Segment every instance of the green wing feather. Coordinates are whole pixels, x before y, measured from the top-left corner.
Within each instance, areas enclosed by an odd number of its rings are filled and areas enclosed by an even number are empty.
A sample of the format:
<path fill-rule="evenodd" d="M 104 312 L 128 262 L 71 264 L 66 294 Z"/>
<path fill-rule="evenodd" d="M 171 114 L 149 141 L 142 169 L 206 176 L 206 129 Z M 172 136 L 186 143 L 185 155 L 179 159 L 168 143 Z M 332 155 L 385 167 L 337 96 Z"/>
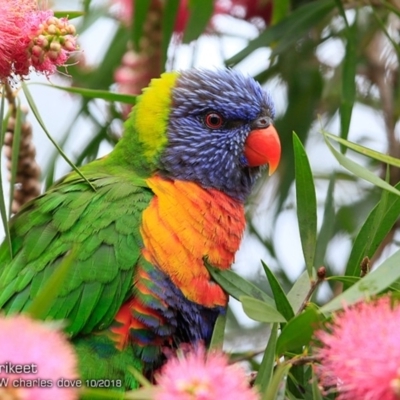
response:
<path fill-rule="evenodd" d="M 13 258 L 11 259 L 5 242 L 0 248 L 0 308 L 9 313 L 23 312 L 27 309 L 53 272 L 57 269 L 66 253 L 74 247 L 77 255 L 76 260 L 52 305 L 48 315 L 49 319 L 65 319 L 71 322 L 65 330 L 73 336 L 79 333 L 87 333 L 107 327 L 112 321 L 117 311 L 129 294 L 134 268 L 140 254 L 142 241 L 139 230 L 142 212 L 147 206 L 153 195 L 144 180 L 123 169 L 107 167 L 99 160 L 84 167 L 82 171 L 96 189 L 94 192 L 77 174 L 72 173 L 52 187 L 48 192 L 27 204 L 13 219 L 10 226 L 12 241 Z"/>

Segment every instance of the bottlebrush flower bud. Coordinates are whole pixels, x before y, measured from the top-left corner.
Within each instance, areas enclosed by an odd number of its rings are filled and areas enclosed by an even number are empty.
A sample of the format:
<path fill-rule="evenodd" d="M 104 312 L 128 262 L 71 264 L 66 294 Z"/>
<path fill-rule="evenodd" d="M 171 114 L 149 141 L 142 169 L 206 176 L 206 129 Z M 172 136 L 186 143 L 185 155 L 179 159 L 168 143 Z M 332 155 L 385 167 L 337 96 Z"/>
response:
<path fill-rule="evenodd" d="M 48 76 L 56 71 L 56 67 L 64 65 L 71 53 L 77 50 L 76 39 L 75 35 L 76 31 L 66 18 L 56 18 L 51 10 L 38 10 L 36 1 L 28 0 L 9 0 L 0 2 L 0 12 L 2 16 L 0 23 L 0 57 L 0 82 L 18 74 L 22 79 L 33 69 Z"/>
<path fill-rule="evenodd" d="M 48 34 L 52 35 L 56 35 L 58 33 L 58 29 L 57 28 L 54 24 L 51 24 L 47 26 L 46 30 Z"/>

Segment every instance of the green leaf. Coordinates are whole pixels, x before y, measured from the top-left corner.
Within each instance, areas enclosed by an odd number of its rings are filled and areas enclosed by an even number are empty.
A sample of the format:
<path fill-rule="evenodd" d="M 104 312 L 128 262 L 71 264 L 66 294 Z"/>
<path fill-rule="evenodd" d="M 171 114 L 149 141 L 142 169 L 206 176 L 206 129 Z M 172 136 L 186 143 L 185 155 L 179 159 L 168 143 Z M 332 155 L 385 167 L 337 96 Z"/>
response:
<path fill-rule="evenodd" d="M 341 282 L 347 284 L 350 286 L 357 282 L 361 279 L 361 277 L 351 276 L 337 276 L 333 275 L 326 278 L 327 281 L 336 281 Z"/>
<path fill-rule="evenodd" d="M 183 43 L 189 43 L 197 39 L 206 29 L 214 12 L 214 0 L 189 0 L 188 7 L 189 5 L 189 19 L 186 26 L 183 38 Z"/>
<path fill-rule="evenodd" d="M 346 30 L 346 36 L 347 40 L 345 56 L 343 61 L 342 84 L 342 92 L 340 110 L 341 137 L 345 139 L 347 138 L 350 124 L 353 106 L 355 101 L 356 93 L 356 53 L 357 55 L 356 47 L 357 21 L 355 21 L 351 27 Z M 342 153 L 344 153 L 345 147 L 341 146 Z"/>
<path fill-rule="evenodd" d="M 224 315 L 220 314 L 218 317 L 214 326 L 213 332 L 210 343 L 209 348 L 211 349 L 222 350 L 224 339 L 225 333 L 226 319 L 227 321 L 226 315 Z"/>
<path fill-rule="evenodd" d="M 262 397 L 262 400 L 277 400 L 284 399 L 284 396 L 286 384 L 286 378 L 288 374 L 292 364 L 280 364 L 276 369 L 271 381 L 270 385 L 268 386 L 266 391 Z"/>
<path fill-rule="evenodd" d="M 310 304 L 306 310 L 288 322 L 282 330 L 282 332 L 277 341 L 276 352 L 278 356 L 283 354 L 289 351 L 293 351 L 309 344 L 315 329 L 322 318 L 315 307 Z"/>
<path fill-rule="evenodd" d="M 180 0 L 166 0 L 164 3 L 164 11 L 162 21 L 162 68 L 165 68 L 167 57 L 168 48 L 173 34 L 175 24 L 179 9 Z"/>
<path fill-rule="evenodd" d="M 214 280 L 231 296 L 238 300 L 242 296 L 247 296 L 255 298 L 264 301 L 272 307 L 274 307 L 275 303 L 273 299 L 267 294 L 256 286 L 251 283 L 238 275 L 234 272 L 230 270 L 221 270 L 212 266 L 204 259 L 204 264 Z"/>
<path fill-rule="evenodd" d="M 312 276 L 316 246 L 317 228 L 317 210 L 315 188 L 312 173 L 306 152 L 298 136 L 294 132 L 293 137 L 293 141 L 295 164 L 295 175 L 297 208 L 297 212 L 300 235 L 304 257 L 308 273 L 310 277 Z"/>
<path fill-rule="evenodd" d="M 154 386 L 146 388 L 141 388 L 137 390 L 131 391 L 125 393 L 124 400 L 153 400 L 156 396 L 155 392 L 156 388 L 157 387 Z"/>
<path fill-rule="evenodd" d="M 68 20 L 71 20 L 85 15 L 85 12 L 81 11 L 54 11 L 54 16 L 57 18 L 68 18 Z"/>
<path fill-rule="evenodd" d="M 259 387 L 259 392 L 264 393 L 270 384 L 273 374 L 274 367 L 275 361 L 275 351 L 278 333 L 279 324 L 275 323 L 276 324 L 272 324 L 270 336 L 263 357 L 256 379 L 254 384 Z"/>
<path fill-rule="evenodd" d="M 333 175 L 330 180 L 325 201 L 325 205 L 322 225 L 318 235 L 316 247 L 315 261 L 315 265 L 318 267 L 324 265 L 325 256 L 327 249 L 329 243 L 334 233 L 335 221 L 335 212 L 333 195 L 334 191 L 335 179 L 335 175 Z"/>
<path fill-rule="evenodd" d="M 311 368 L 312 378 L 312 399 L 315 400 L 324 400 L 320 389 L 319 386 L 317 376 L 316 376 L 314 368 Z"/>
<path fill-rule="evenodd" d="M 82 400 L 113 400 L 111 399 L 120 400 L 150 400 L 154 399 L 154 395 L 155 387 L 153 386 L 151 387 L 146 387 L 124 393 L 119 391 L 107 389 L 93 389 L 85 388 L 79 392 L 79 399 Z"/>
<path fill-rule="evenodd" d="M 382 20 L 377 13 L 374 8 L 372 8 L 372 12 L 378 24 L 381 31 L 386 37 L 393 47 L 397 53 L 397 57 L 399 57 L 400 55 L 400 47 L 397 42 L 392 36 L 394 36 L 388 31 L 387 26 L 387 22 Z M 397 10 L 396 14 L 398 15 L 399 11 Z"/>
<path fill-rule="evenodd" d="M 137 382 L 138 382 L 140 386 L 147 388 L 150 388 L 151 386 L 151 382 L 143 375 L 141 371 L 132 366 L 129 366 L 128 369 L 129 371 Z"/>
<path fill-rule="evenodd" d="M 124 393 L 113 390 L 105 389 L 90 389 L 85 387 L 85 388 L 80 391 L 79 394 L 79 400 L 109 400 L 113 399 L 118 400 L 123 400 L 127 398 L 124 395 Z M 143 396 L 142 399 L 144 399 Z"/>
<path fill-rule="evenodd" d="M 320 310 L 323 313 L 335 311 L 343 307 L 343 305 L 350 305 L 364 298 L 366 298 L 379 293 L 389 287 L 394 282 L 400 278 L 400 250 L 399 250 L 386 260 L 375 270 L 368 274 L 344 292 L 323 306 Z"/>
<path fill-rule="evenodd" d="M 400 17 L 400 10 L 396 5 L 392 5 L 390 2 L 386 1 L 383 0 L 382 3 L 383 6 L 387 9 L 395 14 L 399 17 Z"/>
<path fill-rule="evenodd" d="M 343 19 L 345 23 L 347 30 L 349 27 L 349 25 L 345 11 L 341 0 L 335 0 L 336 6 L 338 8 L 339 12 Z"/>
<path fill-rule="evenodd" d="M 97 89 L 108 90 L 111 85 L 115 83 L 114 78 L 114 73 L 117 67 L 121 66 L 121 60 L 127 49 L 127 44 L 131 37 L 131 32 L 122 24 L 120 24 L 117 29 L 114 35 L 108 38 L 110 43 L 105 51 L 101 63 L 96 68 L 87 70 L 82 68 L 71 68 L 71 74 L 73 75 L 74 81 L 76 86 L 87 87 L 93 89 Z"/>
<path fill-rule="evenodd" d="M 254 320 L 261 322 L 269 323 L 280 322 L 286 322 L 286 319 L 275 308 L 264 302 L 254 298 L 246 296 L 242 296 L 238 299 L 242 304 L 243 309 L 247 316 Z"/>
<path fill-rule="evenodd" d="M 124 399 L 127 400 L 153 400 L 156 396 L 155 392 L 156 388 L 155 386 L 151 386 L 153 387 L 145 388 L 141 388 L 137 390 L 133 391 L 126 392 L 125 395 Z"/>
<path fill-rule="evenodd" d="M 281 21 L 289 14 L 290 8 L 290 1 L 288 0 L 274 0 L 272 6 L 272 18 L 271 25 L 275 25 Z"/>
<path fill-rule="evenodd" d="M 45 319 L 49 311 L 53 304 L 53 302 L 57 296 L 63 283 L 64 283 L 67 276 L 76 259 L 77 254 L 75 249 L 72 249 L 64 258 L 57 268 L 48 279 L 43 289 L 38 296 L 34 298 L 27 311 L 34 319 Z"/>
<path fill-rule="evenodd" d="M 303 6 L 298 8 L 285 19 L 281 22 L 287 24 L 293 17 L 296 13 L 296 20 L 291 21 L 291 24 L 286 27 L 287 29 L 283 36 L 278 41 L 278 45 L 273 50 L 273 55 L 281 54 L 289 50 L 297 42 L 302 39 L 302 36 L 307 35 L 314 26 L 321 24 L 321 22 L 331 11 L 334 7 L 334 1 L 326 1 L 320 0 L 315 2 L 311 2 Z"/>
<path fill-rule="evenodd" d="M 228 66 L 233 66 L 237 64 L 254 51 L 262 47 L 268 46 L 277 41 L 279 42 L 279 51 L 282 51 L 296 41 L 299 40 L 304 33 L 310 30 L 313 25 L 319 23 L 335 6 L 334 0 L 319 0 L 304 5 L 298 8 L 277 24 L 267 29 L 263 32 L 255 39 L 251 41 L 247 47 L 229 59 L 224 63 Z"/>
<path fill-rule="evenodd" d="M 11 165 L 10 193 L 9 202 L 9 215 L 11 215 L 12 204 L 14 196 L 14 190 L 19 161 L 19 157 L 21 140 L 22 115 L 21 107 L 19 99 L 17 97 L 16 102 L 16 108 L 15 125 L 13 135 L 12 153 L 11 160 L 12 164 Z"/>
<path fill-rule="evenodd" d="M 328 147 L 332 153 L 339 163 L 341 165 L 352 173 L 360 178 L 365 180 L 371 183 L 376 186 L 389 191 L 399 196 L 400 196 L 400 192 L 392 186 L 377 176 L 366 168 L 356 163 L 337 151 L 330 143 L 324 134 L 325 141 Z"/>
<path fill-rule="evenodd" d="M 23 89 L 25 95 L 30 107 L 38 122 L 46 134 L 49 139 L 53 144 L 59 152 L 64 159 L 83 180 L 95 191 L 97 190 L 94 187 L 86 178 L 81 172 L 69 159 L 63 151 L 53 139 L 45 126 L 43 121 L 39 113 L 35 103 L 31 94 L 25 82 L 22 82 L 21 85 Z"/>
<path fill-rule="evenodd" d="M 323 131 L 323 134 L 327 137 L 359 153 L 368 157 L 396 167 L 400 167 L 400 159 L 384 154 L 363 146 L 352 142 L 332 134 L 326 131 Z"/>
<path fill-rule="evenodd" d="M 143 29 L 147 19 L 148 13 L 149 8 L 152 0 L 141 0 L 132 2 L 133 9 L 132 18 L 133 18 L 132 25 L 132 31 L 133 39 L 132 41 L 134 49 L 137 53 L 139 50 L 139 43 L 143 33 Z"/>
<path fill-rule="evenodd" d="M 46 173 L 45 182 L 45 191 L 47 191 L 51 185 L 53 185 L 54 181 L 54 177 L 56 165 L 56 161 L 59 155 L 59 154 L 55 148 L 51 155 L 49 155 L 47 160 L 46 165 L 43 169 Z M 71 116 L 67 129 L 63 132 L 62 136 L 58 138 L 58 143 L 61 148 L 63 147 L 70 136 L 73 132 L 78 115 L 81 113 L 85 106 L 82 106 L 77 114 Z"/>
<path fill-rule="evenodd" d="M 12 245 L 10 232 L 9 227 L 7 214 L 6 207 L 3 190 L 1 190 L 0 199 L 0 210 L 4 232 L 5 232 L 5 240 L 7 244 L 9 251 L 11 260 L 13 258 Z M 4 121 L 5 107 L 5 88 L 3 84 L 1 88 L 0 115 L 1 121 Z M 2 149 L 4 144 L 5 126 L 2 122 L 0 127 L 1 131 L 0 132 L 0 149 Z M 3 182 L 2 164 L 0 161 L 0 188 L 4 188 Z"/>
<path fill-rule="evenodd" d="M 383 196 L 380 201 L 367 217 L 356 238 L 353 245 L 346 268 L 345 275 L 352 276 L 357 276 L 360 272 L 360 265 L 364 257 L 372 258 L 381 243 L 398 219 L 400 212 L 400 197 L 389 192 L 387 197 Z M 400 184 L 397 184 L 395 188 L 400 189 Z"/>
<path fill-rule="evenodd" d="M 330 281 L 335 281 L 339 282 L 344 283 L 344 287 L 347 288 L 351 286 L 355 283 L 362 279 L 361 277 L 351 276 L 330 276 L 325 280 Z M 389 286 L 386 289 L 392 292 L 399 292 L 400 290 L 400 282 L 398 281 L 394 282 Z"/>
<path fill-rule="evenodd" d="M 272 292 L 273 292 L 275 304 L 277 309 L 285 318 L 288 321 L 294 317 L 294 312 L 288 300 L 286 295 L 278 281 L 274 275 L 265 263 L 261 261 L 263 267 L 270 285 Z"/>
<path fill-rule="evenodd" d="M 104 90 L 91 89 L 75 87 L 61 86 L 52 84 L 40 83 L 31 83 L 28 85 L 40 85 L 44 86 L 59 89 L 71 93 L 78 94 L 86 98 L 101 99 L 111 102 L 118 102 L 135 105 L 137 96 L 126 94 L 122 94 L 108 91 Z"/>
<path fill-rule="evenodd" d="M 311 288 L 310 278 L 307 271 L 304 271 L 296 281 L 293 286 L 290 290 L 287 295 L 288 300 L 290 303 L 294 311 L 297 313 L 302 305 Z"/>

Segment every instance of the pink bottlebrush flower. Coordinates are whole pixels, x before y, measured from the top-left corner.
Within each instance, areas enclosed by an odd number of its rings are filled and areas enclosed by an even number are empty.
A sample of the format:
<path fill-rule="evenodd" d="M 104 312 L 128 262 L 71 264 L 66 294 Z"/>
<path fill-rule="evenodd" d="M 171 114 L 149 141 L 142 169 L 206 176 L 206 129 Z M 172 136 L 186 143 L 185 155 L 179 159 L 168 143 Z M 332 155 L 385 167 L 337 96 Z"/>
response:
<path fill-rule="evenodd" d="M 391 297 L 387 296 L 370 302 L 362 302 L 345 309 L 334 316 L 332 322 L 327 326 L 327 330 L 320 330 L 314 335 L 320 344 L 315 350 L 315 355 L 320 358 L 320 364 L 316 366 L 316 373 L 322 386 L 339 391 L 338 400 L 394 400 L 399 399 L 400 391 L 400 336 L 399 332 L 400 316 L 400 306 L 392 303 Z"/>
<path fill-rule="evenodd" d="M 199 347 L 186 355 L 179 354 L 178 357 L 171 358 L 162 368 L 156 379 L 158 385 L 156 388 L 154 400 L 212 400 L 219 399 L 223 400 L 227 399 L 232 400 L 257 400 L 259 397 L 255 389 L 250 388 L 244 370 L 236 364 L 229 366 L 227 358 L 224 354 L 215 352 L 207 354 L 203 347 Z"/>
<path fill-rule="evenodd" d="M 42 322 L 33 320 L 26 316 L 17 315 L 8 317 L 0 316 L 0 398 L 27 400 L 70 400 L 79 398 L 77 389 L 61 387 L 57 387 L 57 381 L 61 378 L 71 381 L 77 379 L 77 359 L 73 349 L 63 334 Z"/>
<path fill-rule="evenodd" d="M 75 31 L 74 25 L 69 24 L 66 18 L 54 18 L 52 10 L 38 10 L 36 0 L 8 0 L 0 2 L 0 12 L 2 16 L 0 23 L 0 81 L 7 79 L 14 74 L 23 77 L 29 74 L 30 69 L 49 75 L 55 72 L 57 66 L 64 65 L 70 54 L 77 49 Z"/>

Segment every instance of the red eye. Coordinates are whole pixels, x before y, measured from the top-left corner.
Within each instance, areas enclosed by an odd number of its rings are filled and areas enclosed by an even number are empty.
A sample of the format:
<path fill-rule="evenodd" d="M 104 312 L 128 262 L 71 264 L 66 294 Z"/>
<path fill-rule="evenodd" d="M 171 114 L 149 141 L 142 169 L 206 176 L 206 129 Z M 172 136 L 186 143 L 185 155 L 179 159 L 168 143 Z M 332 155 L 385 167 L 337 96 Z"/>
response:
<path fill-rule="evenodd" d="M 220 114 L 213 112 L 209 112 L 205 117 L 205 123 L 207 126 L 208 127 L 212 129 L 216 129 L 220 128 L 223 124 L 224 122 L 223 118 Z"/>

